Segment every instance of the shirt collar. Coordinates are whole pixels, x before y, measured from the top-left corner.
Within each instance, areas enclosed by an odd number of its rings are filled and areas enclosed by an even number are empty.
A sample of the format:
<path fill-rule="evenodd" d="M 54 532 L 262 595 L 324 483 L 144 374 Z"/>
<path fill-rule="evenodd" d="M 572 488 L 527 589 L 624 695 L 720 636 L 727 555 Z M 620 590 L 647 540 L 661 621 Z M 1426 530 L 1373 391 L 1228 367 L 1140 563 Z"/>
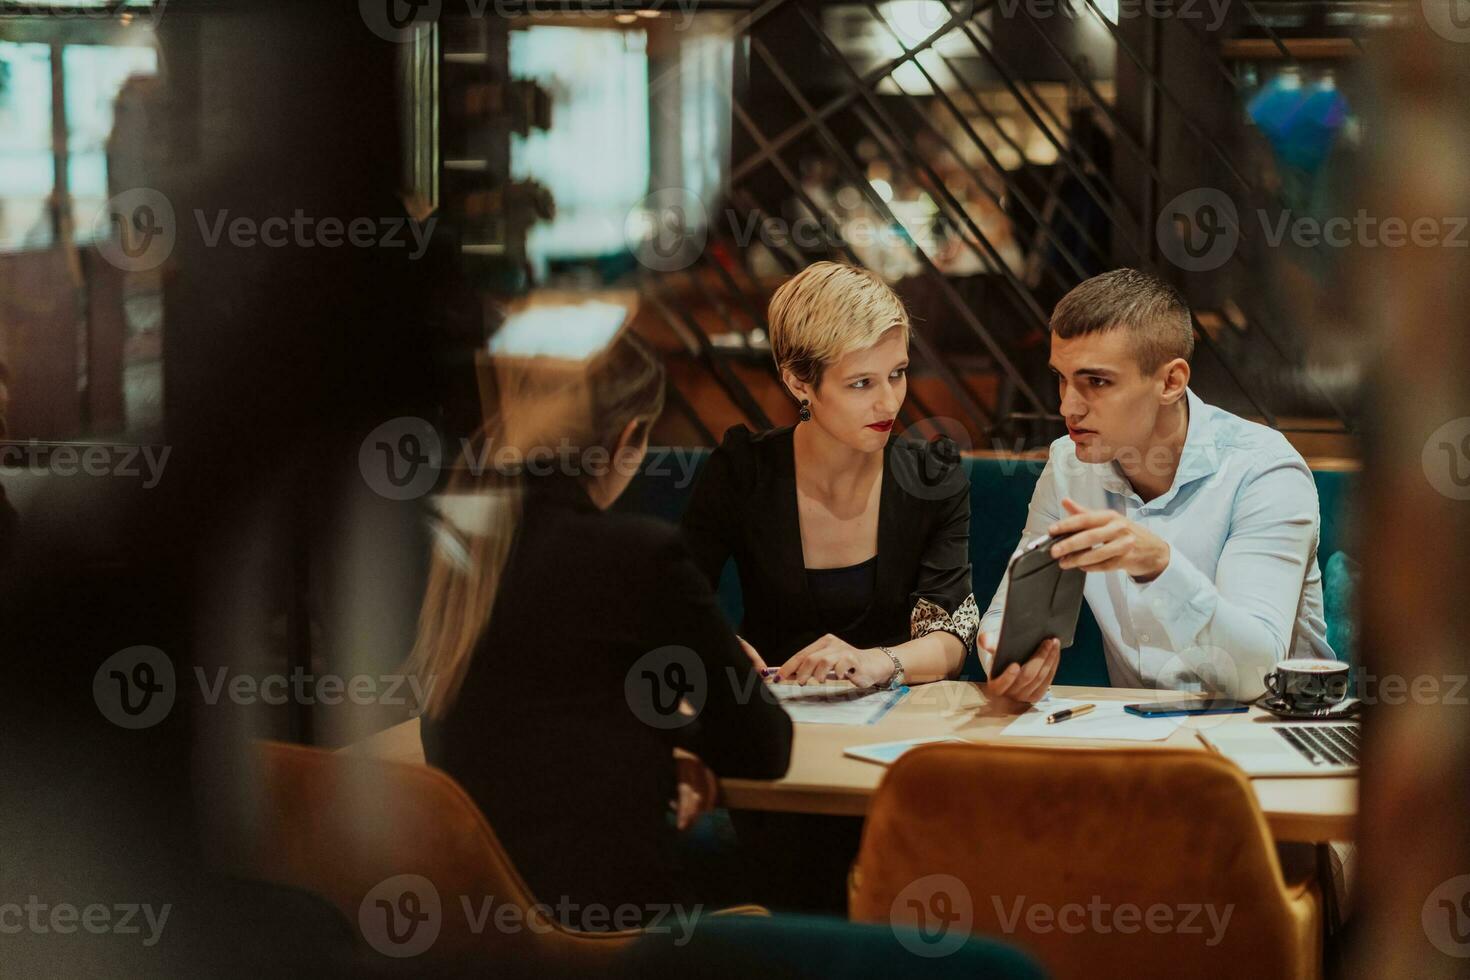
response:
<path fill-rule="evenodd" d="M 1160 496 L 1146 503 L 1146 507 L 1157 508 L 1166 505 L 1184 485 L 1213 474 L 1219 469 L 1219 453 L 1216 438 L 1216 428 L 1213 410 L 1190 389 L 1186 388 L 1188 415 L 1186 435 L 1179 462 L 1171 487 Z M 1123 496 L 1137 496 L 1136 492 L 1115 462 L 1094 464 L 1104 490 Z"/>

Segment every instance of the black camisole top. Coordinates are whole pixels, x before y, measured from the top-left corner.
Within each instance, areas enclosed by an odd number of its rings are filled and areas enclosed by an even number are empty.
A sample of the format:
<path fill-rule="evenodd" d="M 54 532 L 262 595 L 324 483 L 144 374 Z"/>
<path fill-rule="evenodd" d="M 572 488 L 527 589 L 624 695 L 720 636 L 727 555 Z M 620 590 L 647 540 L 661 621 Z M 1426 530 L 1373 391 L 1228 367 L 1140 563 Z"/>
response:
<path fill-rule="evenodd" d="M 807 569 L 808 586 L 818 614 L 827 631 L 835 633 L 848 628 L 860 620 L 868 611 L 872 601 L 876 581 L 877 555 L 860 564 L 839 568 Z"/>

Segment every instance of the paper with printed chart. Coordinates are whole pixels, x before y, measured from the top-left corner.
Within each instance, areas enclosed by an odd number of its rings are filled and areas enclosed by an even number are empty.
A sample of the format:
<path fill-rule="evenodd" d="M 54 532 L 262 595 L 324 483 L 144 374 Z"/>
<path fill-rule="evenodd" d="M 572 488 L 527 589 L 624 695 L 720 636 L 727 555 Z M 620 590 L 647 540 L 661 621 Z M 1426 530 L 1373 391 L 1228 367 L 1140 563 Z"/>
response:
<path fill-rule="evenodd" d="M 870 725 L 875 723 L 908 694 L 909 689 L 906 685 L 895 690 L 875 690 L 855 688 L 847 684 L 799 685 L 795 684 L 773 683 L 768 686 L 795 723 L 814 724 Z"/>
<path fill-rule="evenodd" d="M 1166 739 L 1180 727 L 1178 719 L 1162 718 L 1143 718 L 1125 712 L 1123 701 L 1093 701 L 1049 698 L 1031 706 L 1029 710 L 1016 718 L 1001 732 L 1001 736 L 1035 738 L 1078 739 L 1104 739 L 1138 741 L 1157 741 Z M 1067 719 L 1050 725 L 1046 723 L 1047 716 L 1069 708 L 1076 708 L 1088 703 L 1095 704 L 1095 709 L 1084 715 Z"/>

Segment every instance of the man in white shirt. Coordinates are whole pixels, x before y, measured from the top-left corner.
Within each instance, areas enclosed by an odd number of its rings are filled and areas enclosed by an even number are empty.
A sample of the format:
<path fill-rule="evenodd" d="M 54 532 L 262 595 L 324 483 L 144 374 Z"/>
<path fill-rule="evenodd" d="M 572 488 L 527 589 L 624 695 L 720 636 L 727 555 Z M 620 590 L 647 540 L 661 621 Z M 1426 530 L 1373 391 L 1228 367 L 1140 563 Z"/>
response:
<path fill-rule="evenodd" d="M 1263 676 L 1280 660 L 1292 656 L 1333 658 L 1326 636 L 1318 561 L 1319 510 L 1315 484 L 1307 464 L 1280 433 L 1206 404 L 1188 390 L 1193 334 L 1189 311 L 1179 294 L 1161 280 L 1136 270 L 1118 269 L 1083 282 L 1059 302 L 1051 318 L 1051 368 L 1058 381 L 1068 435 L 1054 442 L 1030 504 L 1022 545 L 1046 535 L 1073 533 L 1051 549 L 1062 565 L 1087 571 L 1084 594 L 1100 627 L 1113 686 L 1217 691 L 1246 700 L 1263 692 Z M 1023 665 L 1012 665 L 989 683 L 989 692 L 1028 702 L 1042 698 L 1053 680 L 1062 652 L 1051 638 Z M 980 624 L 981 657 L 988 671 L 1005 606 L 1005 579 Z"/>

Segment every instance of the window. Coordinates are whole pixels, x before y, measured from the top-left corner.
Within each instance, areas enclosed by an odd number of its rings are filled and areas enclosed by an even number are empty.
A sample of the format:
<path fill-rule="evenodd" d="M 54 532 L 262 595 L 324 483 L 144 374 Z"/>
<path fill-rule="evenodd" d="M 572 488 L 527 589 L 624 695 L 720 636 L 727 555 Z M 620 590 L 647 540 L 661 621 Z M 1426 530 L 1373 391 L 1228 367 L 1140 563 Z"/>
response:
<path fill-rule="evenodd" d="M 54 160 L 51 143 L 51 92 L 50 49 L 47 44 L 0 42 L 0 189 L 0 251 L 46 246 L 52 243 L 52 224 L 47 211 L 47 201 L 54 185 Z"/>
<path fill-rule="evenodd" d="M 537 26 L 511 33 L 510 65 L 512 77 L 534 79 L 551 91 L 554 105 L 551 129 L 512 139 L 512 178 L 518 180 L 533 178 L 550 189 L 556 203 L 555 220 L 538 224 L 528 233 L 527 252 L 537 279 L 543 280 L 549 260 L 591 258 L 627 251 L 625 224 L 630 209 L 647 194 L 649 179 L 649 101 L 646 35 L 643 31 Z"/>
<path fill-rule="evenodd" d="M 150 24 L 112 3 L 105 11 L 19 18 L 5 22 L 10 40 L 0 41 L 0 358 L 8 367 L 8 439 L 21 440 L 123 439 L 141 442 L 162 437 L 161 301 L 158 270 L 139 272 L 109 266 L 94 245 L 114 232 L 100 217 L 110 196 L 151 183 L 158 148 L 147 110 L 158 85 L 159 58 Z"/>

